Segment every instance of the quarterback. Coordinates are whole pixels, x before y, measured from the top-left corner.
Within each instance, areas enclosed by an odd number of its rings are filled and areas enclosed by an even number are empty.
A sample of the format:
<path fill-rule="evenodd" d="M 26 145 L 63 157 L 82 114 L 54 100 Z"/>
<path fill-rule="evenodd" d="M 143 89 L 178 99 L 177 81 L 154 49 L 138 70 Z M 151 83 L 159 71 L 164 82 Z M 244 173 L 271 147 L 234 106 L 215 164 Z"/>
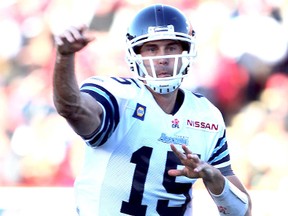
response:
<path fill-rule="evenodd" d="M 85 34 L 87 30 L 84 26 L 68 28 L 63 34 L 56 36 L 57 52 L 53 80 L 55 106 L 59 114 L 65 118 L 77 134 L 82 137 L 85 143 L 86 152 L 83 169 L 75 181 L 75 186 L 78 215 L 83 216 L 109 216 L 124 215 L 147 216 L 159 215 L 170 216 L 191 216 L 193 212 L 192 202 L 193 184 L 200 178 L 203 182 L 218 208 L 220 215 L 242 216 L 251 214 L 251 201 L 247 191 L 232 170 L 226 136 L 226 128 L 220 111 L 203 96 L 189 91 L 179 86 L 189 71 L 190 64 L 196 55 L 195 44 L 195 33 L 186 17 L 176 8 L 166 5 L 157 4 L 142 9 L 133 19 L 126 34 L 128 66 L 134 75 L 129 78 L 96 76 L 87 78 L 84 82 L 78 85 L 74 69 L 75 55 L 94 39 Z"/>

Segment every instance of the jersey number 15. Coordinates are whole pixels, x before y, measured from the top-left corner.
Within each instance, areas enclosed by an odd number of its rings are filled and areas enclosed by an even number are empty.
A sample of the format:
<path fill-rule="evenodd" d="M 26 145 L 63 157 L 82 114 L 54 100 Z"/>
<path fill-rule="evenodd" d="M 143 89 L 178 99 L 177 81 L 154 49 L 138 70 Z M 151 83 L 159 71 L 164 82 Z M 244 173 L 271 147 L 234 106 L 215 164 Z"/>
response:
<path fill-rule="evenodd" d="M 126 214 L 138 216 L 146 216 L 147 205 L 142 205 L 143 194 L 144 192 L 144 187 L 148 171 L 150 159 L 152 154 L 153 148 L 144 146 L 133 153 L 132 157 L 130 162 L 136 164 L 136 167 L 134 173 L 131 191 L 128 203 L 125 201 L 122 202 L 121 212 Z M 181 165 L 180 160 L 176 157 L 172 151 L 168 151 L 167 156 L 165 170 L 162 183 L 167 193 L 178 194 L 183 194 L 186 198 L 185 202 L 181 206 L 177 207 L 168 207 L 169 200 L 157 200 L 157 208 L 156 210 L 159 215 L 169 215 L 178 216 L 183 215 L 186 209 L 186 205 L 190 202 L 191 198 L 190 199 L 189 191 L 192 185 L 191 183 L 179 183 L 175 182 L 176 177 L 168 176 L 168 170 L 177 168 L 177 165 Z"/>

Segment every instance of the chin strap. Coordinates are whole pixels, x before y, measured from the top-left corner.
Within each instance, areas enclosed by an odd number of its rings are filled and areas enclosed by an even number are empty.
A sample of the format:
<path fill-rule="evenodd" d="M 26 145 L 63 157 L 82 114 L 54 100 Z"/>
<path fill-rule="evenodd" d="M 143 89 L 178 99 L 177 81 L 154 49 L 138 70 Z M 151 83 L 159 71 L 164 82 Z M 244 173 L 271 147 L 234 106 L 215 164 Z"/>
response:
<path fill-rule="evenodd" d="M 170 93 L 176 90 L 181 84 L 182 80 L 181 78 L 176 78 L 178 79 L 174 79 L 162 81 L 156 80 L 146 80 L 146 85 L 151 88 L 154 92 L 161 94 L 165 94 Z"/>

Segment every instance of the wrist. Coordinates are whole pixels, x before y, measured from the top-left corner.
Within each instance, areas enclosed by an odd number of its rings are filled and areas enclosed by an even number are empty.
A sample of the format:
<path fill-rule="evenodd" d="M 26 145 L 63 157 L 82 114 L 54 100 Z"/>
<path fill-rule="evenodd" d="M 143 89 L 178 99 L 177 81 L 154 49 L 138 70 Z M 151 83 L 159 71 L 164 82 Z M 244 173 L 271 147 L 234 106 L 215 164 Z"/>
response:
<path fill-rule="evenodd" d="M 213 194 L 221 194 L 223 191 L 225 184 L 225 179 L 224 177 L 218 169 L 215 168 L 209 172 L 209 174 L 206 173 L 205 178 L 202 178 L 204 183 L 209 191 Z"/>
<path fill-rule="evenodd" d="M 59 50 L 57 50 L 56 55 L 57 53 L 57 57 L 64 58 L 70 57 L 75 55 L 75 53 L 73 52 L 59 52 Z"/>
<path fill-rule="evenodd" d="M 61 53 L 58 51 L 57 50 L 56 58 L 56 62 L 59 63 L 64 62 L 62 61 L 66 62 L 64 61 L 71 61 L 69 60 L 74 59 L 75 53 L 66 53 L 68 54 L 64 53 L 66 54 Z"/>

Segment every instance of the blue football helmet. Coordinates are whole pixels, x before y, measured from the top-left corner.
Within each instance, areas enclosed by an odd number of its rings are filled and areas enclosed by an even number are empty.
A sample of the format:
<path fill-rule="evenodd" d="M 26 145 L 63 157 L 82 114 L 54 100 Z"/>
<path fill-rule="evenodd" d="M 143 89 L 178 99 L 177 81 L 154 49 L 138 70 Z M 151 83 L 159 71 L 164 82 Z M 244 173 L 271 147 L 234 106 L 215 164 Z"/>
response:
<path fill-rule="evenodd" d="M 195 33 L 186 17 L 177 9 L 173 7 L 165 5 L 158 4 L 156 5 L 150 6 L 143 9 L 136 15 L 131 24 L 126 35 L 126 39 L 127 49 L 126 58 L 129 64 L 131 71 L 136 72 L 137 77 L 141 80 L 145 81 L 146 85 L 150 87 L 154 91 L 161 94 L 166 94 L 175 90 L 180 86 L 183 79 L 187 74 L 190 65 L 192 61 L 196 56 L 195 41 Z M 147 57 L 142 57 L 139 53 L 139 48 L 146 42 L 158 40 L 166 40 L 164 39 L 172 40 L 176 40 L 180 42 L 184 50 L 182 54 L 176 55 L 155 56 Z M 175 60 L 173 74 L 171 77 L 159 78 L 157 77 L 153 63 L 153 60 L 158 59 L 162 59 L 165 58 L 174 58 Z M 150 61 L 150 66 L 152 70 L 152 75 L 149 75 L 143 63 L 144 59 Z M 178 64 L 182 64 L 179 71 L 178 68 Z"/>

